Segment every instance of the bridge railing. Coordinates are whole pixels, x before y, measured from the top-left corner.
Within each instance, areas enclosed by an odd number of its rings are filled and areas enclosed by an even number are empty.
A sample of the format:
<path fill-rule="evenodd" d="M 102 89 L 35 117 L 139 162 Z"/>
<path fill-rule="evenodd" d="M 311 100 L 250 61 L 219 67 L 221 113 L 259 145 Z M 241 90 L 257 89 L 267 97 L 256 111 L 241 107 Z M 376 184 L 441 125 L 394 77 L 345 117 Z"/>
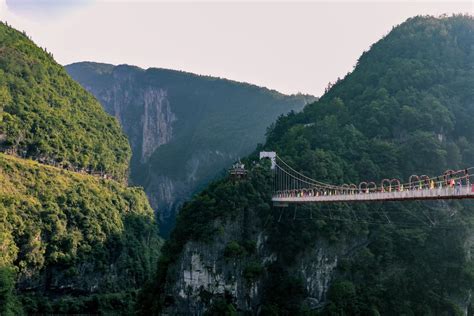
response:
<path fill-rule="evenodd" d="M 444 195 L 442 196 L 461 194 L 474 194 L 474 185 L 467 184 L 461 185 L 439 187 L 435 187 L 419 189 L 410 189 L 387 191 L 375 191 L 371 192 L 369 191 L 365 192 L 357 190 L 338 191 L 336 190 L 306 189 L 277 191 L 272 197 L 279 198 L 288 198 L 323 197 L 349 196 L 352 197 L 360 196 L 365 197 L 362 199 L 368 199 L 368 196 L 375 197 L 396 197 L 413 196 L 415 195 L 421 197 L 428 196 L 426 197 Z"/>
<path fill-rule="evenodd" d="M 404 183 L 400 180 L 395 178 L 386 178 L 376 183 L 372 181 L 363 181 L 358 184 L 338 184 L 336 185 L 319 181 L 311 178 L 301 172 L 296 170 L 274 153 L 275 161 L 273 183 L 274 199 L 296 200 L 300 199 L 323 200 L 362 200 L 400 198 L 406 197 L 409 198 L 415 197 L 420 198 L 442 196 L 452 196 L 458 194 L 470 194 L 474 193 L 471 181 L 473 167 L 460 170 L 447 170 L 441 175 L 430 177 L 426 175 L 412 175 L 408 178 L 408 182 Z"/>

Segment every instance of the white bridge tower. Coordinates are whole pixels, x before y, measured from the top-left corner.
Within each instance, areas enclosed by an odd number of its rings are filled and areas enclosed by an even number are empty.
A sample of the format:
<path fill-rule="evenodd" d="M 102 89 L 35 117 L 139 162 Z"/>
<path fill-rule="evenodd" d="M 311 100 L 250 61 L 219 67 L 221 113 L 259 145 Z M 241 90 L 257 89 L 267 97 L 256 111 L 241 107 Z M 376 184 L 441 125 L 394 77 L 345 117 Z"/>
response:
<path fill-rule="evenodd" d="M 271 161 L 271 169 L 274 170 L 276 166 L 276 152 L 269 152 L 263 151 L 261 152 L 260 153 L 260 159 L 267 158 L 269 158 Z"/>

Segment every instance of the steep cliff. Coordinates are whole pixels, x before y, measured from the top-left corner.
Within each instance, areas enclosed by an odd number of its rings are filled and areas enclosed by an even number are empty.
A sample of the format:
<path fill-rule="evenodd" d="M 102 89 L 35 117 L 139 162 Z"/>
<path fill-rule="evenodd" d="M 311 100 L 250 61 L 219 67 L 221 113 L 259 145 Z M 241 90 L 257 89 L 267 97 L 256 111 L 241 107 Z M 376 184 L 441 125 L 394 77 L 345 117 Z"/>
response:
<path fill-rule="evenodd" d="M 162 231 L 165 235 L 173 227 L 175 214 L 184 201 L 237 159 L 250 153 L 258 143 L 263 141 L 266 128 L 281 114 L 294 110 L 298 111 L 308 102 L 314 101 L 314 97 L 303 95 L 287 96 L 267 89 L 227 80 L 162 69 L 142 69 L 125 65 L 117 66 L 93 63 L 77 63 L 65 67 L 71 76 L 97 97 L 107 112 L 116 117 L 120 122 L 130 141 L 133 150 L 131 177 L 133 182 L 144 187 L 154 209 L 159 209 L 163 222 Z"/>
<path fill-rule="evenodd" d="M 164 246 L 156 279 L 141 293 L 142 313 L 179 312 L 195 314 L 241 312 L 292 315 L 310 312 L 319 315 L 472 315 L 472 293 L 474 289 L 473 232 L 474 209 L 471 202 L 448 201 L 436 202 L 399 202 L 347 204 L 301 205 L 280 208 L 271 206 L 272 175 L 267 161 L 258 161 L 256 153 L 244 160 L 249 172 L 246 179 L 238 181 L 226 177 L 212 184 L 182 208 L 173 234 Z M 413 174 L 439 174 L 448 168 L 459 169 L 474 165 L 474 135 L 470 121 L 474 116 L 474 20 L 468 16 L 447 17 L 415 17 L 398 26 L 361 56 L 354 71 L 338 82 L 318 101 L 305 107 L 302 112 L 281 117 L 272 127 L 262 149 L 278 151 L 280 157 L 302 173 L 328 183 L 340 184 L 397 177 L 404 180 Z"/>

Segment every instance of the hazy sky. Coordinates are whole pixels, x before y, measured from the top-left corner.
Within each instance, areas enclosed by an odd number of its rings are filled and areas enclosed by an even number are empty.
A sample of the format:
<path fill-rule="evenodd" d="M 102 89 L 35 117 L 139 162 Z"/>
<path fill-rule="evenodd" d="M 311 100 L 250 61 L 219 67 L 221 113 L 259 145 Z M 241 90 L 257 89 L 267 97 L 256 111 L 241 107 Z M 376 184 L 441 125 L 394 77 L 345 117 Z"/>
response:
<path fill-rule="evenodd" d="M 64 64 L 85 60 L 118 64 L 126 63 L 143 67 L 158 67 L 176 69 L 248 82 L 278 90 L 285 93 L 303 92 L 319 96 L 327 85 L 352 70 L 358 57 L 375 42 L 390 31 L 392 27 L 415 15 L 433 15 L 459 13 L 474 14 L 474 1 L 456 2 L 405 1 L 399 2 L 376 1 L 370 2 L 340 1 L 322 2 L 318 1 L 290 2 L 261 1 L 257 3 L 246 1 L 215 1 L 211 2 L 185 1 L 81 0 L 0 0 L 0 18 L 20 30 L 25 30 L 37 44 L 51 51 L 59 63 Z"/>

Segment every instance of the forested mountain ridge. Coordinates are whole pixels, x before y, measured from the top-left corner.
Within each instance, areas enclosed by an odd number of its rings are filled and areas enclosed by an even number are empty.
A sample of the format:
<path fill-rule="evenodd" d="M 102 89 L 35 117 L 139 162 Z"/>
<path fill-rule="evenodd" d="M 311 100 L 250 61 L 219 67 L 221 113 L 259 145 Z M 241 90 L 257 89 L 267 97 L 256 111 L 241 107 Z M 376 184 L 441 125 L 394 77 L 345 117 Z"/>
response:
<path fill-rule="evenodd" d="M 122 65 L 117 66 L 88 62 L 83 62 L 65 66 L 71 76 L 97 97 L 108 113 L 115 116 L 120 122 L 130 141 L 133 153 L 131 171 L 131 178 L 134 183 L 144 187 L 150 199 L 152 207 L 159 210 L 163 223 L 160 230 L 166 235 L 173 226 L 176 212 L 186 200 L 237 159 L 250 153 L 258 143 L 263 141 L 266 128 L 281 114 L 301 110 L 306 103 L 314 101 L 314 97 L 306 95 L 284 95 L 275 91 L 245 83 L 165 69 L 151 68 L 145 70 L 134 66 Z"/>
<path fill-rule="evenodd" d="M 141 188 L 130 188 L 124 185 L 128 178 L 130 147 L 116 120 L 104 111 L 96 99 L 71 79 L 62 67 L 55 62 L 51 55 L 38 47 L 23 34 L 4 24 L 0 24 L 0 151 L 0 155 L 0 315 L 106 313 L 130 315 L 133 308 L 137 290 L 154 272 L 161 245 L 153 210 Z M 111 177 L 87 174 L 102 172 Z"/>
<path fill-rule="evenodd" d="M 49 164 L 58 164 L 66 168 L 82 169 L 92 171 L 101 171 L 124 181 L 128 176 L 128 165 L 131 153 L 127 140 L 116 120 L 105 113 L 98 102 L 78 84 L 71 79 L 62 66 L 56 63 L 51 54 L 36 46 L 27 36 L 0 22 L 0 149 L 25 157 L 30 157 Z"/>
<path fill-rule="evenodd" d="M 270 314 L 361 315 L 471 315 L 473 311 L 474 261 L 471 254 L 474 249 L 474 207 L 472 202 L 401 202 L 317 205 L 278 209 L 271 206 L 271 174 L 268 163 L 258 161 L 256 154 L 243 161 L 250 167 L 248 179 L 238 182 L 225 178 L 212 184 L 182 208 L 172 235 L 163 247 L 157 277 L 142 293 L 143 313 L 231 313 L 237 311 Z M 470 16 L 414 17 L 396 27 L 361 56 L 354 70 L 336 84 L 318 101 L 309 105 L 300 113 L 283 116 L 270 128 L 266 144 L 258 149 L 276 151 L 289 164 L 312 178 L 333 184 L 356 183 L 366 180 L 379 181 L 384 178 L 406 179 L 411 174 L 439 174 L 448 169 L 463 168 L 474 165 L 474 137 L 472 120 L 474 113 L 474 19 Z"/>

